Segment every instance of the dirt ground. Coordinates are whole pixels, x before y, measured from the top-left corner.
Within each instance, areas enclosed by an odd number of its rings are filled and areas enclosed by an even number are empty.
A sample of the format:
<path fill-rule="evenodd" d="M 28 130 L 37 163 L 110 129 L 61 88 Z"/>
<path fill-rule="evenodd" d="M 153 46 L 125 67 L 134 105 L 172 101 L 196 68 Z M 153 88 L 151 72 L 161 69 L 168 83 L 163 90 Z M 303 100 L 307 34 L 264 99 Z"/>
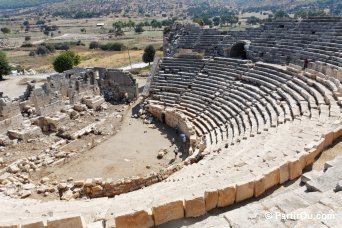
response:
<path fill-rule="evenodd" d="M 342 154 L 342 138 L 339 138 L 339 140 L 326 150 L 323 152 L 313 165 L 312 169 L 320 171 L 324 169 L 324 165 L 326 161 L 328 161 L 332 160 L 337 156 L 341 156 Z"/>
<path fill-rule="evenodd" d="M 85 152 L 80 154 L 65 164 L 55 167 L 50 167 L 42 171 L 42 175 L 48 175 L 50 179 L 60 180 L 67 179 L 71 177 L 75 179 L 98 178 L 96 177 L 111 178 L 114 180 L 124 177 L 145 175 L 153 171 L 157 172 L 162 168 L 171 163 L 174 156 L 173 150 L 174 146 L 171 146 L 170 136 L 176 137 L 174 130 L 169 128 L 160 126 L 155 129 L 152 129 L 140 119 L 131 118 L 129 112 L 123 122 L 121 127 L 116 134 L 97 146 Z M 162 159 L 157 159 L 157 155 L 159 150 L 165 148 L 170 152 Z M 176 162 L 182 161 L 181 158 L 177 158 Z"/>
<path fill-rule="evenodd" d="M 36 80 L 35 84 L 37 88 L 44 83 L 44 80 L 50 75 L 46 74 L 39 74 L 41 75 L 25 76 L 4 76 L 5 80 L 4 81 L 0 81 L 0 91 L 1 93 L 2 91 L 4 96 L 8 96 L 13 99 L 13 98 L 17 98 L 22 95 L 23 95 L 27 87 L 27 83 L 24 83 L 29 81 Z"/>

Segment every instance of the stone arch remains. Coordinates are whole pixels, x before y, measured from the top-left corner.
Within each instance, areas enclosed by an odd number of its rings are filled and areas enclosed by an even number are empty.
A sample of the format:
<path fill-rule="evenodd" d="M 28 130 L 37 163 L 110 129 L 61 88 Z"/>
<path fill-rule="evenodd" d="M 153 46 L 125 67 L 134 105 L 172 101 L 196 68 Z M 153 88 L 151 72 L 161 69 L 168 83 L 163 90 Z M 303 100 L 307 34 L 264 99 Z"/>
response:
<path fill-rule="evenodd" d="M 236 58 L 247 59 L 247 52 L 250 42 L 251 41 L 239 41 L 234 44 L 233 44 L 231 48 L 230 47 L 229 57 Z"/>

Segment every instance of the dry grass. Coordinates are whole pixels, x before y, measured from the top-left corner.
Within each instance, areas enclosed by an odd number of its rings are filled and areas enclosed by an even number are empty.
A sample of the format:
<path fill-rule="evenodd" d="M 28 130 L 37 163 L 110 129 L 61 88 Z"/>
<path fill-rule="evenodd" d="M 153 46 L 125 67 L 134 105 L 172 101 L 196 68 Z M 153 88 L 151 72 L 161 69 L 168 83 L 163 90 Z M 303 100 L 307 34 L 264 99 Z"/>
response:
<path fill-rule="evenodd" d="M 117 52 L 103 51 L 85 51 L 83 52 L 79 52 L 83 60 L 80 65 L 82 67 L 95 67 L 116 68 L 121 67 L 129 65 L 129 58 L 128 51 Z M 129 52 L 131 60 L 132 63 L 141 62 L 142 60 L 143 50 L 130 50 Z M 157 53 L 158 56 L 162 55 L 162 51 Z"/>
<path fill-rule="evenodd" d="M 90 50 L 86 47 L 75 47 L 71 49 L 81 56 L 81 62 L 80 67 L 94 67 L 117 68 L 125 66 L 130 64 L 129 60 L 128 51 L 110 51 L 94 50 Z M 54 58 L 60 53 L 58 52 L 45 56 L 38 56 L 34 57 L 28 56 L 29 51 L 8 51 L 7 53 L 11 64 L 16 64 L 21 66 L 26 69 L 33 69 L 39 72 L 49 72 L 53 71 L 52 63 Z M 130 50 L 131 63 L 142 62 L 143 50 Z M 160 50 L 155 54 L 158 56 L 162 56 L 162 52 Z"/>

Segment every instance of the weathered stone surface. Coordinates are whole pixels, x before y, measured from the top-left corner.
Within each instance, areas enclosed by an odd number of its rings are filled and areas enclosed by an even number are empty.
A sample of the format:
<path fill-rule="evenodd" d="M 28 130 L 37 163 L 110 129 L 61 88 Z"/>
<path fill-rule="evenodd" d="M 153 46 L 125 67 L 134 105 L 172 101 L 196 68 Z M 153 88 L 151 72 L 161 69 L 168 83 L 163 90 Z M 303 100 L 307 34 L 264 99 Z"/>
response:
<path fill-rule="evenodd" d="M 196 197 L 198 198 L 190 199 L 185 199 L 184 201 L 185 217 L 198 217 L 206 213 L 205 201 L 203 197 Z"/>
<path fill-rule="evenodd" d="M 280 173 L 280 179 L 279 183 L 281 184 L 285 182 L 289 179 L 290 174 L 289 173 L 289 165 L 287 161 L 285 162 L 279 167 Z"/>
<path fill-rule="evenodd" d="M 236 188 L 236 202 L 240 202 L 249 198 L 253 197 L 254 193 L 254 180 L 249 180 L 251 181 L 245 182 L 237 183 Z"/>
<path fill-rule="evenodd" d="M 211 191 L 206 191 L 204 195 L 205 201 L 205 207 L 206 211 L 209 211 L 217 207 L 218 203 L 218 192 L 217 190 L 213 190 Z"/>
<path fill-rule="evenodd" d="M 86 224 L 82 216 L 69 216 L 71 217 L 58 218 L 54 218 L 47 221 L 47 228 L 86 228 Z"/>
<path fill-rule="evenodd" d="M 0 228 L 20 228 L 20 225 L 1 225 L 0 223 Z"/>
<path fill-rule="evenodd" d="M 21 224 L 21 228 L 43 228 L 45 227 L 43 222 L 41 221 L 37 222 L 29 223 Z"/>
<path fill-rule="evenodd" d="M 299 159 L 298 158 L 296 159 L 292 159 L 289 163 L 289 175 L 290 173 L 289 178 L 291 180 L 296 179 L 298 177 L 302 174 L 302 165 Z"/>
<path fill-rule="evenodd" d="M 152 212 L 154 217 L 155 223 L 155 225 L 159 225 L 167 222 L 173 220 L 184 218 L 184 213 L 183 202 L 181 201 L 173 201 L 175 202 L 171 202 L 160 205 L 152 208 Z"/>
<path fill-rule="evenodd" d="M 220 207 L 224 207 L 233 204 L 235 200 L 236 192 L 236 187 L 234 186 L 231 186 L 221 189 L 218 190 L 218 202 L 217 206 Z"/>
<path fill-rule="evenodd" d="M 326 134 L 324 138 L 325 138 L 324 144 L 324 148 L 326 148 L 332 144 L 334 139 L 334 132 L 329 132 L 331 133 Z"/>
<path fill-rule="evenodd" d="M 280 181 L 280 169 L 277 167 L 270 170 L 266 173 L 264 174 L 265 178 L 265 190 L 269 189 L 274 186 L 278 185 Z"/>
<path fill-rule="evenodd" d="M 150 216 L 146 211 L 141 210 L 143 211 L 139 211 L 131 213 L 132 214 L 127 214 L 115 217 L 115 220 L 116 228 L 140 228 L 150 227 L 154 226 L 154 222 L 151 214 Z"/>
<path fill-rule="evenodd" d="M 260 176 L 255 179 L 254 194 L 255 197 L 258 197 L 264 193 L 266 189 L 265 184 L 265 178 L 264 176 Z"/>

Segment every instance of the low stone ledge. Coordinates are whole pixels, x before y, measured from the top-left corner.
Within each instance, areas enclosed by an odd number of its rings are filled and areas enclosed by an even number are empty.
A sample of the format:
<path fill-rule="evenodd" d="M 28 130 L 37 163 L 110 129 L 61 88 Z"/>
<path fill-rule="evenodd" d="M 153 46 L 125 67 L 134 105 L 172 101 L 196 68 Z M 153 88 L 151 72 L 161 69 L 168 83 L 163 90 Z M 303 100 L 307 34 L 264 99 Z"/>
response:
<path fill-rule="evenodd" d="M 33 222 L 29 223 L 21 224 L 21 228 L 45 228 L 45 226 L 43 222 L 41 221 L 37 221 L 39 222 Z"/>
<path fill-rule="evenodd" d="M 237 203 L 245 200 L 250 198 L 254 196 L 254 192 L 255 180 L 253 180 L 255 179 L 244 182 L 241 182 L 236 184 L 236 195 L 235 202 Z"/>
<path fill-rule="evenodd" d="M 184 202 L 185 217 L 198 217 L 205 214 L 206 213 L 206 209 L 205 200 L 203 196 L 201 196 L 191 199 L 185 199 Z"/>
<path fill-rule="evenodd" d="M 206 212 L 207 211 L 209 211 L 217 207 L 218 203 L 218 190 L 209 190 L 204 193 L 205 205 Z"/>
<path fill-rule="evenodd" d="M 294 158 L 289 161 L 289 180 L 293 180 L 299 177 L 302 173 L 302 167 L 301 163 L 298 158 Z"/>
<path fill-rule="evenodd" d="M 260 176 L 255 179 L 254 194 L 255 197 L 258 197 L 264 193 L 266 189 L 265 184 L 265 178 L 264 176 Z"/>
<path fill-rule="evenodd" d="M 78 215 L 73 215 L 75 216 L 71 216 L 59 218 L 53 218 L 47 221 L 47 228 L 64 228 L 68 227 L 69 228 L 86 228 L 86 224 L 82 216 Z"/>
<path fill-rule="evenodd" d="M 225 207 L 231 205 L 235 202 L 236 192 L 236 186 L 234 185 L 232 185 L 218 190 L 218 200 L 217 207 Z"/>
<path fill-rule="evenodd" d="M 173 220 L 184 218 L 185 213 L 184 212 L 183 201 L 179 200 L 180 201 L 169 202 L 152 208 L 152 212 L 154 217 L 155 225 L 159 225 Z"/>
<path fill-rule="evenodd" d="M 152 215 L 148 214 L 146 211 L 142 210 L 134 212 L 130 213 L 132 214 L 127 214 L 115 217 L 115 222 L 116 228 L 144 228 L 153 227 L 154 225 L 154 221 Z"/>

